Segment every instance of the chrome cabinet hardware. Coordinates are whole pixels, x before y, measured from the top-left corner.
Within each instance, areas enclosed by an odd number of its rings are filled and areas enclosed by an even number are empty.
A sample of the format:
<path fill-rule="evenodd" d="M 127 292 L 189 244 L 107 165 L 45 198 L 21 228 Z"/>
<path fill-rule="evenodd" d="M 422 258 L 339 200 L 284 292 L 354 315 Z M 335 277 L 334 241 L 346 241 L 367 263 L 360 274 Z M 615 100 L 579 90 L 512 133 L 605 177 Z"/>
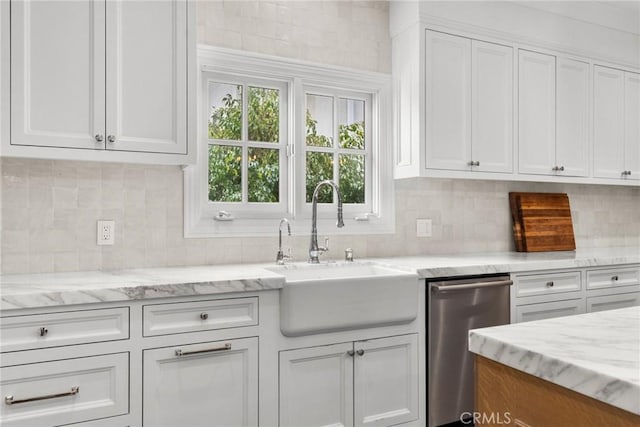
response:
<path fill-rule="evenodd" d="M 200 319 L 203 320 L 207 320 L 209 316 L 208 313 L 204 312 L 200 314 Z"/>
<path fill-rule="evenodd" d="M 624 170 L 626 171 L 622 171 L 622 175 L 624 176 L 628 176 L 631 175 L 631 171 L 629 170 Z"/>
<path fill-rule="evenodd" d="M 552 287 L 554 286 L 554 282 L 552 281 L 550 281 L 546 283 L 547 288 L 548 287 Z"/>
<path fill-rule="evenodd" d="M 39 335 L 42 337 L 46 336 L 48 333 L 48 329 L 45 327 L 41 327 L 39 330 Z"/>
<path fill-rule="evenodd" d="M 96 134 L 95 136 L 95 140 L 98 142 L 103 142 L 104 140 L 104 136 L 101 134 Z"/>
<path fill-rule="evenodd" d="M 349 350 L 348 352 L 347 350 L 347 355 L 351 357 L 353 357 L 355 353 L 354 350 Z"/>
<path fill-rule="evenodd" d="M 558 171 L 564 171 L 565 169 L 565 167 L 563 166 L 554 166 L 552 169 L 552 170 L 557 172 Z"/>
<path fill-rule="evenodd" d="M 467 162 L 468 166 L 480 166 L 480 162 L 478 161 L 472 161 L 474 160 Z"/>
<path fill-rule="evenodd" d="M 362 349 L 360 349 L 356 351 L 357 355 L 361 356 L 366 352 Z"/>
<path fill-rule="evenodd" d="M 41 396 L 34 397 L 21 399 L 16 399 L 11 395 L 5 397 L 5 402 L 7 405 L 11 405 L 30 402 L 43 400 L 76 395 L 79 393 L 79 387 L 74 385 L 69 392 L 58 393 Z"/>
<path fill-rule="evenodd" d="M 196 354 L 208 353 L 222 351 L 230 350 L 231 348 L 231 343 L 226 343 L 218 347 L 215 347 L 207 349 L 191 351 L 182 351 L 182 349 L 176 349 L 175 351 L 175 355 L 178 356 L 184 356 Z"/>
<path fill-rule="evenodd" d="M 618 281 L 619 279 L 618 275 L 615 275 L 611 277 L 611 280 L 614 281 Z"/>
<path fill-rule="evenodd" d="M 115 139 L 115 135 L 108 135 L 107 140 L 110 143 L 114 143 L 116 138 Z"/>

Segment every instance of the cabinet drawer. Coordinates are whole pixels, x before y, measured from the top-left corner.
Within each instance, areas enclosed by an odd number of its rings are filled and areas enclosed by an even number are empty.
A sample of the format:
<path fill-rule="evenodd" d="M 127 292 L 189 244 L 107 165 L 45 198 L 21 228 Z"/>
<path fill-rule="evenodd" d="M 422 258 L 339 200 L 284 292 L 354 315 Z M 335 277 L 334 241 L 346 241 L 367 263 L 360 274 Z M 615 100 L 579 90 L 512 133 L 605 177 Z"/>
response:
<path fill-rule="evenodd" d="M 28 426 L 32 427 L 74 423 L 100 418 L 126 414 L 129 407 L 129 353 L 112 354 L 0 368 L 2 396 L 4 401 L 0 406 L 0 424 L 6 427 Z"/>
<path fill-rule="evenodd" d="M 566 316 L 585 313 L 585 303 L 584 299 L 575 299 L 571 300 L 567 300 L 544 303 L 532 304 L 516 306 L 516 323 Z"/>
<path fill-rule="evenodd" d="M 579 271 L 569 271 L 571 272 L 552 273 L 529 275 L 516 276 L 515 281 L 516 293 L 516 297 L 522 297 L 576 291 L 581 290 L 581 277 Z"/>
<path fill-rule="evenodd" d="M 129 310 L 126 306 L 121 308 L 102 309 L 33 315 L 4 317 L 0 319 L 0 331 L 2 352 L 6 352 L 78 344 L 106 341 L 128 339 L 129 335 Z"/>
<path fill-rule="evenodd" d="M 593 312 L 617 309 L 640 305 L 640 292 L 633 292 L 629 293 L 610 295 L 587 297 L 587 312 Z"/>
<path fill-rule="evenodd" d="M 623 268 L 613 268 L 609 269 L 587 270 L 587 289 L 596 289 L 612 287 L 635 285 L 640 284 L 640 267 Z"/>
<path fill-rule="evenodd" d="M 258 297 L 248 297 L 244 298 L 215 300 L 194 302 L 162 304 L 143 306 L 143 336 L 151 336 L 220 329 L 254 325 L 258 325 Z"/>

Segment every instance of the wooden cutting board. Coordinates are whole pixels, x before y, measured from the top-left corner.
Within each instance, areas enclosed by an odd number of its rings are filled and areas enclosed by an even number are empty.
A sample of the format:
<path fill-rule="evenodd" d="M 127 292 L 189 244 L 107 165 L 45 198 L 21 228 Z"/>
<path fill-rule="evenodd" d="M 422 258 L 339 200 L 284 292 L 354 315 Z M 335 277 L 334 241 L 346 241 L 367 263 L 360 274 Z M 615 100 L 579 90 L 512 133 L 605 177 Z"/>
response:
<path fill-rule="evenodd" d="M 516 250 L 520 252 L 559 251 L 575 250 L 575 241 L 568 195 L 564 193 L 536 193 L 510 192 L 509 196 L 513 226 L 513 230 Z"/>

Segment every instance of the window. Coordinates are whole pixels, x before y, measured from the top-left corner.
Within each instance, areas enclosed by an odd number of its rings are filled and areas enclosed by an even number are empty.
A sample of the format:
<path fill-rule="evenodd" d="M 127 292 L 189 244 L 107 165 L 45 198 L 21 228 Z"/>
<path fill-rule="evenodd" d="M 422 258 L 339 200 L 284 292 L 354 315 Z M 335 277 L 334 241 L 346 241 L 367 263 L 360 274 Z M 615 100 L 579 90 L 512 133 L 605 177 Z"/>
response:
<path fill-rule="evenodd" d="M 185 168 L 185 237 L 256 235 L 275 235 L 280 217 L 289 217 L 294 234 L 309 234 L 312 195 L 317 183 L 325 179 L 334 180 L 339 186 L 343 200 L 346 226 L 339 230 L 335 228 L 336 201 L 330 187 L 323 188 L 319 194 L 319 227 L 326 234 L 351 234 L 393 231 L 394 222 L 391 142 L 386 124 L 390 121 L 388 105 L 390 79 L 388 75 L 347 70 L 248 53 L 200 46 L 198 55 L 201 63 L 199 113 L 198 164 Z"/>

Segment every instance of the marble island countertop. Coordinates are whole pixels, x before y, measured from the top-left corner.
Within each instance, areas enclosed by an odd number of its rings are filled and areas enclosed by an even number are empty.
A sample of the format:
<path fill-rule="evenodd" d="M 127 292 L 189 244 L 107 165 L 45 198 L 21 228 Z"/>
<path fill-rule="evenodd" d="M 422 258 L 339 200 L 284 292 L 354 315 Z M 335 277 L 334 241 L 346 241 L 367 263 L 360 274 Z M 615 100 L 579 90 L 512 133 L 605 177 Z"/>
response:
<path fill-rule="evenodd" d="M 122 301 L 164 297 L 280 289 L 285 283 L 285 277 L 267 269 L 273 264 L 239 264 L 168 268 L 152 268 L 97 272 L 86 272 L 0 275 L 0 310 L 102 302 Z M 400 257 L 361 259 L 357 262 L 368 262 L 415 273 L 421 278 L 448 277 L 492 273 L 504 273 L 553 269 L 605 266 L 610 265 L 640 263 L 640 248 L 636 247 L 585 249 L 567 252 L 523 253 L 512 252 Z"/>
<path fill-rule="evenodd" d="M 627 411 L 640 415 L 640 306 L 608 311 L 471 330 L 469 334 L 469 349 L 474 353 Z"/>

